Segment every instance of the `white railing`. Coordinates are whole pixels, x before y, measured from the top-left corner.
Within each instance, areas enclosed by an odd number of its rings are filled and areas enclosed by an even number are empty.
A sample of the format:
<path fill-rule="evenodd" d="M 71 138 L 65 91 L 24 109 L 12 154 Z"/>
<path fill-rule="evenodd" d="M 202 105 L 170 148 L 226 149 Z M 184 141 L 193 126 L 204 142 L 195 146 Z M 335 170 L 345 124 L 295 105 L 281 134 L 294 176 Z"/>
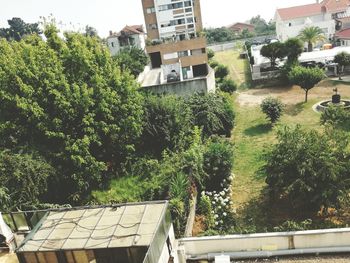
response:
<path fill-rule="evenodd" d="M 220 236 L 193 238 L 185 238 L 179 240 L 179 245 L 182 249 L 188 260 L 202 259 L 211 260 L 217 255 L 223 254 L 228 255 L 233 259 L 246 258 L 253 258 L 288 255 L 293 255 L 325 253 L 350 252 L 350 228 L 339 229 L 315 230 L 309 231 L 287 232 L 240 235 Z"/>

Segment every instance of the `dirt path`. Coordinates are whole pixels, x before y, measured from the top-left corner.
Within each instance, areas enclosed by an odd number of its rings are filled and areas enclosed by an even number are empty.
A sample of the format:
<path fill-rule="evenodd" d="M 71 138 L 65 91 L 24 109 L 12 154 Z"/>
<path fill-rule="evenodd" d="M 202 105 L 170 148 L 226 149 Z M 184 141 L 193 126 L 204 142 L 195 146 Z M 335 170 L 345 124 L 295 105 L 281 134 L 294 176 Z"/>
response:
<path fill-rule="evenodd" d="M 296 86 L 290 87 L 280 87 L 257 89 L 252 89 L 238 94 L 237 101 L 241 106 L 255 106 L 260 104 L 264 98 L 269 97 L 267 96 L 277 97 L 281 99 L 283 103 L 288 104 L 294 104 L 305 101 L 304 100 L 305 93 L 300 87 Z M 330 99 L 334 93 L 333 89 L 336 87 L 338 88 L 338 92 L 345 98 L 350 98 L 350 86 L 330 81 L 323 81 L 320 85 L 309 91 L 309 99 L 317 99 L 321 100 Z"/>

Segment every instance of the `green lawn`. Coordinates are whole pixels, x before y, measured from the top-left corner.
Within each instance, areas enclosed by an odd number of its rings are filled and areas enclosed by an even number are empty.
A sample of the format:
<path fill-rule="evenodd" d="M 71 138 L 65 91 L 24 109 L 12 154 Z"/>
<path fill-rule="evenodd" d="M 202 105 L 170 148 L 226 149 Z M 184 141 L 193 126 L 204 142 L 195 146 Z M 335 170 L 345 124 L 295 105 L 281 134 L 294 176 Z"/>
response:
<path fill-rule="evenodd" d="M 273 221 L 278 222 L 279 218 L 266 218 L 266 213 L 263 213 L 261 207 L 259 208 L 260 203 L 264 198 L 262 191 L 265 185 L 265 179 L 258 176 L 258 170 L 265 163 L 262 159 L 263 152 L 276 142 L 276 136 L 277 130 L 287 126 L 301 125 L 304 129 L 321 129 L 319 122 L 320 118 L 320 114 L 313 111 L 312 107 L 318 100 L 312 99 L 307 103 L 299 103 L 297 102 L 286 105 L 285 111 L 279 123 L 272 127 L 265 118 L 258 105 L 252 106 L 243 106 L 238 103 L 236 99 L 240 94 L 235 94 L 233 98 L 236 114 L 236 122 L 232 139 L 235 145 L 235 158 L 234 169 L 235 179 L 233 183 L 233 202 L 238 214 L 238 217 L 244 227 L 256 224 L 259 231 L 263 231 L 268 221 Z M 244 64 L 241 60 L 237 58 L 238 51 L 226 51 L 216 53 L 215 58 L 218 62 L 229 66 L 231 73 L 231 77 L 235 77 L 235 72 L 241 72 L 244 68 Z M 277 212 L 277 217 L 283 218 L 282 212 Z M 247 218 L 251 218 L 254 224 L 248 220 Z M 240 76 L 248 74 L 243 72 Z M 269 213 L 273 217 L 273 212 Z"/>
<path fill-rule="evenodd" d="M 244 89 L 246 85 L 246 79 L 249 78 L 249 73 L 247 76 L 246 74 L 249 68 L 249 64 L 247 60 L 239 58 L 240 52 L 239 50 L 229 50 L 221 52 L 216 52 L 215 55 L 214 60 L 217 60 L 218 62 L 223 64 L 229 67 L 230 73 L 229 77 L 235 81 L 241 89 Z"/>

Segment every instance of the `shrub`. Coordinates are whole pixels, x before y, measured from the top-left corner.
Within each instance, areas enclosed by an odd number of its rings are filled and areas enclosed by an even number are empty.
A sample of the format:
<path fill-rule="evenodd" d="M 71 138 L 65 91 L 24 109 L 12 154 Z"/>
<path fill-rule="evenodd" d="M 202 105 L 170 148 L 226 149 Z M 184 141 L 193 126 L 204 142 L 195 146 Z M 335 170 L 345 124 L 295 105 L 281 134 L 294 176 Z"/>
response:
<path fill-rule="evenodd" d="M 279 99 L 271 97 L 267 97 L 269 98 L 264 99 L 261 104 L 260 107 L 263 113 L 266 114 L 266 118 L 268 118 L 272 124 L 273 124 L 279 120 L 283 112 L 284 106 L 284 105 Z"/>
<path fill-rule="evenodd" d="M 139 148 L 142 152 L 151 154 L 159 159 L 163 151 L 166 150 L 175 151 L 181 149 L 187 145 L 188 136 L 190 136 L 192 132 L 192 123 L 191 110 L 184 102 L 184 100 L 174 96 L 168 96 L 158 97 L 149 95 L 145 98 L 144 107 L 144 120 L 143 131 L 141 136 Z"/>
<path fill-rule="evenodd" d="M 341 107 L 332 106 L 328 108 L 323 112 L 322 113 L 320 119 L 321 124 L 329 124 L 336 127 L 342 126 L 340 127 L 349 126 L 350 126 L 350 112 Z"/>
<path fill-rule="evenodd" d="M 222 64 L 220 64 L 216 67 L 215 68 L 215 78 L 222 79 L 223 79 L 229 74 L 229 70 L 228 67 Z"/>
<path fill-rule="evenodd" d="M 215 56 L 215 52 L 211 49 L 208 48 L 207 51 L 207 55 L 209 60 L 210 60 Z"/>
<path fill-rule="evenodd" d="M 214 212 L 212 208 L 212 204 L 210 199 L 208 195 L 202 194 L 198 205 L 199 214 L 205 216 L 205 220 L 204 222 L 206 226 L 206 230 L 211 229 L 215 226 Z"/>
<path fill-rule="evenodd" d="M 325 212 L 328 207 L 338 205 L 340 195 L 348 190 L 350 182 L 346 179 L 349 175 L 348 165 L 350 156 L 346 150 L 349 144 L 348 136 L 346 133 L 338 131 L 326 131 L 325 134 L 314 131 L 303 131 L 298 125 L 295 129 L 285 128 L 282 130 L 278 131 L 278 142 L 263 156 L 266 163 L 260 171 L 266 176 L 266 182 L 271 193 L 274 198 L 281 198 L 287 200 L 295 208 L 305 208 L 314 211 L 318 211 L 322 205 Z"/>
<path fill-rule="evenodd" d="M 201 128 L 204 137 L 209 137 L 214 134 L 219 135 L 224 135 L 229 137 L 234 126 L 234 121 L 235 115 L 232 104 L 229 99 L 224 96 L 220 94 L 208 94 L 206 95 L 196 94 L 187 99 L 186 103 L 190 108 L 192 112 L 193 118 L 193 124 Z"/>
<path fill-rule="evenodd" d="M 215 69 L 219 64 L 217 61 L 213 60 L 209 61 L 209 64 L 211 68 Z"/>
<path fill-rule="evenodd" d="M 210 191 L 219 191 L 222 187 L 222 182 L 226 180 L 231 176 L 233 165 L 233 145 L 228 141 L 222 138 L 214 137 L 207 143 L 207 147 L 204 156 L 204 170 L 208 177 L 205 183 L 205 188 Z"/>
<path fill-rule="evenodd" d="M 219 87 L 221 91 L 226 92 L 231 94 L 235 91 L 237 90 L 237 84 L 231 79 L 226 78 L 221 82 Z"/>

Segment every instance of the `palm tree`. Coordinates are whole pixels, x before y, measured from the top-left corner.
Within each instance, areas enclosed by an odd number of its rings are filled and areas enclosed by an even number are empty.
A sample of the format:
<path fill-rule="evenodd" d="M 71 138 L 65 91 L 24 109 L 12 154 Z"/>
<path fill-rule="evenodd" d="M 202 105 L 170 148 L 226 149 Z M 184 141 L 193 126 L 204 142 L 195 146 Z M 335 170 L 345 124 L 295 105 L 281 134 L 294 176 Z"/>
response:
<path fill-rule="evenodd" d="M 311 26 L 303 29 L 299 34 L 299 38 L 303 41 L 308 43 L 308 52 L 311 52 L 313 49 L 313 44 L 315 44 L 320 41 L 325 41 L 326 39 L 326 38 L 322 29 L 316 26 Z"/>

